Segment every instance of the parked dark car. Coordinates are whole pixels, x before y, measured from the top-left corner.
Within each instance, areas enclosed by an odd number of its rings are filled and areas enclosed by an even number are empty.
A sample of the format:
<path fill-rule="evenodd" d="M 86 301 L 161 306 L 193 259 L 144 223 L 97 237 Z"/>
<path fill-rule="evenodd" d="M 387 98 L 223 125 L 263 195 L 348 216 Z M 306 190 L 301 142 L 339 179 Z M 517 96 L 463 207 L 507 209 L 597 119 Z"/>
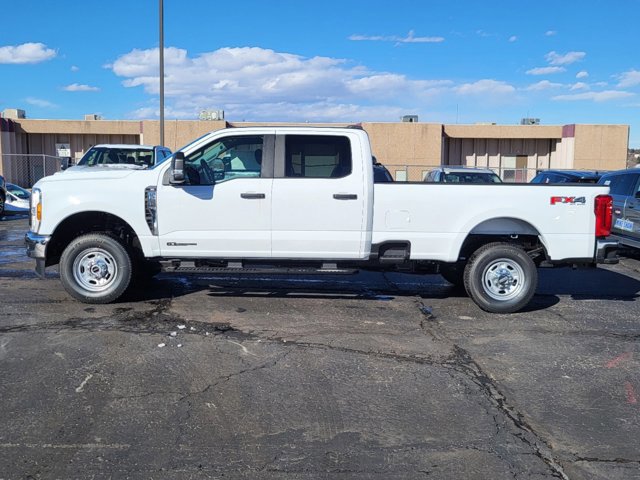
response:
<path fill-rule="evenodd" d="M 374 164 L 373 167 L 374 179 L 374 183 L 385 183 L 394 181 L 393 177 L 386 167 L 381 164 Z"/>
<path fill-rule="evenodd" d="M 640 169 L 634 169 L 624 170 L 608 173 L 603 175 L 598 182 L 598 184 L 605 185 L 610 187 L 610 194 L 613 198 L 612 237 L 617 240 L 623 245 L 629 247 L 640 248 Z"/>
<path fill-rule="evenodd" d="M 4 177 L 0 175 L 0 215 L 1 217 L 4 213 L 5 208 L 5 204 L 7 196 L 6 185 Z"/>
<path fill-rule="evenodd" d="M 597 183 L 602 174 L 598 172 L 590 171 L 562 170 L 547 170 L 539 172 L 529 183 L 539 184 L 556 183 Z"/>

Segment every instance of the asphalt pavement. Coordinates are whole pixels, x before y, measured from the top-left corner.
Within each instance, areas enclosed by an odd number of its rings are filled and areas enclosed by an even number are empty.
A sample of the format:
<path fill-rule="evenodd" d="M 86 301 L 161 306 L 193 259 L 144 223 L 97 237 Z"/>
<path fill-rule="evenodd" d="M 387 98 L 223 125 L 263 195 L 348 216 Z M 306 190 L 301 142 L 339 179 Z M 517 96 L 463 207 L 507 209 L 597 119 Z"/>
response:
<path fill-rule="evenodd" d="M 79 304 L 64 292 L 54 268 L 48 269 L 46 279 L 39 280 L 24 253 L 23 237 L 28 227 L 26 218 L 0 218 L 0 479 L 121 479 L 261 478 L 270 479 L 640 479 L 640 379 L 638 341 L 640 337 L 640 260 L 624 257 L 619 265 L 587 270 L 542 269 L 537 293 L 527 311 L 510 315 L 487 314 L 438 275 L 420 276 L 364 272 L 349 276 L 175 276 L 163 274 L 114 305 Z"/>

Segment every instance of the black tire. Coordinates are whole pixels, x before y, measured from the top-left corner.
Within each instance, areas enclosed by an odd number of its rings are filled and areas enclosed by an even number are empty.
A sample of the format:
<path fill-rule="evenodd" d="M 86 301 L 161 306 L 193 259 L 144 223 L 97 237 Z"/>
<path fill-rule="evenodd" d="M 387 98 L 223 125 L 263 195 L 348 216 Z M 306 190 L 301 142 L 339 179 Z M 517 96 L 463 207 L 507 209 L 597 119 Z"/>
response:
<path fill-rule="evenodd" d="M 62 254 L 60 261 L 60 279 L 65 289 L 71 296 L 84 303 L 99 304 L 109 303 L 118 299 L 125 291 L 130 283 L 132 272 L 131 258 L 126 248 L 116 239 L 106 234 L 93 233 L 81 236 L 73 240 L 66 248 Z"/>
<path fill-rule="evenodd" d="M 538 279 L 537 269 L 533 261 L 523 249 L 516 245 L 504 243 L 490 243 L 479 248 L 470 258 L 464 272 L 464 285 L 468 294 L 481 309 L 493 313 L 511 313 L 519 311 L 528 304 L 536 291 Z"/>
<path fill-rule="evenodd" d="M 3 194 L 1 192 L 0 194 L 0 217 L 4 215 L 5 209 L 5 204 L 6 200 Z"/>
<path fill-rule="evenodd" d="M 442 277 L 448 282 L 456 286 L 460 286 L 460 287 L 464 285 L 464 277 L 465 263 L 457 262 L 458 263 L 446 264 L 441 264 L 439 268 L 439 272 Z"/>

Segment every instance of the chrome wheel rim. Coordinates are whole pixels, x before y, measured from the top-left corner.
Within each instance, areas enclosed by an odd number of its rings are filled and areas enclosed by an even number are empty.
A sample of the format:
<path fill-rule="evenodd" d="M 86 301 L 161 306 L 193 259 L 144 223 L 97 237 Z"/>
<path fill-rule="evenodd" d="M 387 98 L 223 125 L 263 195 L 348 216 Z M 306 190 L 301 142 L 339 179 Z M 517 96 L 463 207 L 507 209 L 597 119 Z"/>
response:
<path fill-rule="evenodd" d="M 84 251 L 77 256 L 73 264 L 73 275 L 76 282 L 83 288 L 89 291 L 96 292 L 101 292 L 109 288 L 115 281 L 118 274 L 118 270 L 116 262 L 114 258 L 110 253 L 103 249 L 97 248 L 93 248 Z"/>
<path fill-rule="evenodd" d="M 519 295 L 525 287 L 526 281 L 523 269 L 518 263 L 506 258 L 502 258 L 492 262 L 484 269 L 483 276 L 483 288 L 487 295 L 496 300 L 503 301 L 511 300 Z"/>

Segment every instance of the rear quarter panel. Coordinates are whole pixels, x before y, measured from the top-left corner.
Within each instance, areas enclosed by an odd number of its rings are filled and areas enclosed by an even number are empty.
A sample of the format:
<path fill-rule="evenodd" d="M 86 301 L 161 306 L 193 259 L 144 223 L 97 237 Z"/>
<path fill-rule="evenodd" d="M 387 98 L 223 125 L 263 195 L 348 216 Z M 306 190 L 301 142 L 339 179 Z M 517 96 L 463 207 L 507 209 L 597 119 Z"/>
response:
<path fill-rule="evenodd" d="M 597 195 L 608 194 L 608 187 L 599 186 L 507 184 L 489 185 L 460 185 L 429 183 L 412 184 L 375 184 L 374 189 L 374 215 L 372 240 L 374 244 L 396 240 L 407 240 L 411 242 L 411 258 L 452 262 L 457 260 L 464 241 L 471 232 L 484 222 L 495 219 L 513 219 L 527 223 L 537 232 L 551 260 L 580 259 L 593 258 L 595 249 L 595 223 L 594 200 Z M 551 197 L 584 197 L 585 203 L 551 203 Z M 510 220 L 500 222 L 504 231 L 489 231 L 485 229 L 483 233 L 509 233 Z"/>

